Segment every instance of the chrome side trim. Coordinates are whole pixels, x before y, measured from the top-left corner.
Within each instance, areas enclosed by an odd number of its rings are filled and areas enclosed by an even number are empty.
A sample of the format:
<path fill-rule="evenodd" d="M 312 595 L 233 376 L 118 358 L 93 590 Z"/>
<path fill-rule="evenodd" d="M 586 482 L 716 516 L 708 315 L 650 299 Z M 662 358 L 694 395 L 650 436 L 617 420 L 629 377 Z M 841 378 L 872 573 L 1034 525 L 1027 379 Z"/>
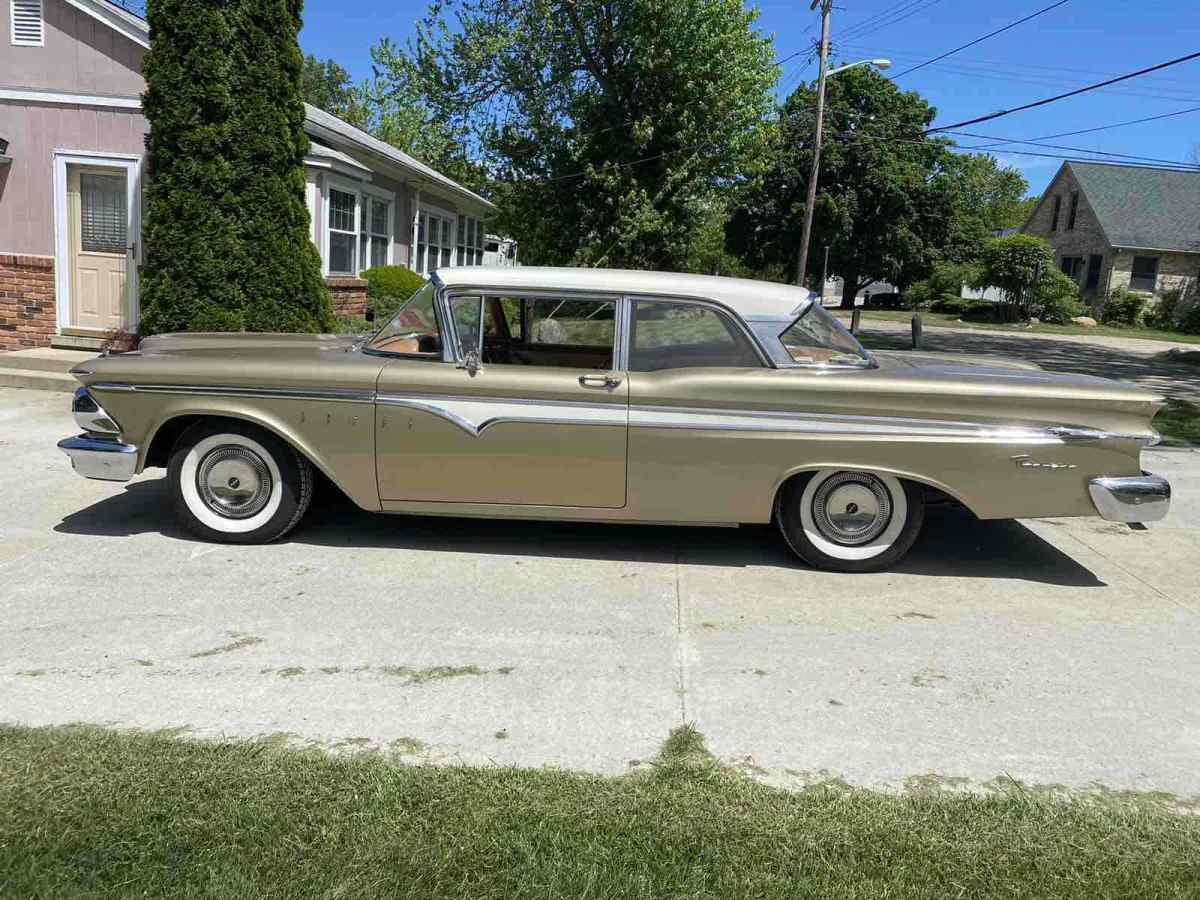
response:
<path fill-rule="evenodd" d="M 563 401 L 516 400 L 484 398 L 401 396 L 396 395 L 380 395 L 377 400 L 379 405 L 411 409 L 429 413 L 450 422 L 473 437 L 478 437 L 490 426 L 503 423 L 549 424 L 562 425 L 603 425 L 625 427 L 627 423 L 627 409 L 624 403 L 605 404 Z"/>
<path fill-rule="evenodd" d="M 263 388 L 185 385 L 134 385 L 107 383 L 96 383 L 91 386 L 93 390 L 165 394 L 177 394 L 274 399 L 299 399 L 336 402 L 371 403 L 375 400 L 375 391 L 342 389 L 280 388 Z"/>
<path fill-rule="evenodd" d="M 1139 434 L 1131 433 L 1111 432 L 1079 426 L 1053 426 L 1045 429 L 1065 443 L 1097 442 L 1111 440 L 1130 441 L 1147 446 L 1156 446 L 1161 440 L 1161 435 L 1154 431 Z"/>
<path fill-rule="evenodd" d="M 1169 509 L 1171 494 L 1170 483 L 1164 478 L 1143 472 L 1143 476 L 1119 477 L 1093 477 L 1088 482 L 1089 494 L 1100 516 L 1109 521 L 1130 523 L 1158 521 L 1165 517 Z"/>
<path fill-rule="evenodd" d="M 1061 440 L 1046 429 L 900 417 L 862 416 L 815 413 L 803 413 L 650 406 L 633 406 L 630 410 L 630 427 L 787 432 L 796 433 L 893 437 L 931 437 L 988 442 L 1028 444 L 1062 444 Z"/>
<path fill-rule="evenodd" d="M 130 480 L 135 473 L 138 459 L 138 450 L 136 446 L 90 436 L 86 434 L 60 441 L 57 446 L 71 459 L 72 466 L 77 473 L 86 478 L 99 480 L 125 482 Z"/>

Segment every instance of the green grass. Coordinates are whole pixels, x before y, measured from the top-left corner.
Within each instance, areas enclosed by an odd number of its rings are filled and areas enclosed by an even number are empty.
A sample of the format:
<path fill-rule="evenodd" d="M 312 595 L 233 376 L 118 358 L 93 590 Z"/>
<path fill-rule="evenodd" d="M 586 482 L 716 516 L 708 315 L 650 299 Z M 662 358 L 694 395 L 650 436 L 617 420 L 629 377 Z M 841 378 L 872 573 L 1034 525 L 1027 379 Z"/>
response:
<path fill-rule="evenodd" d="M 1200 446 L 1200 405 L 1181 399 L 1169 398 L 1166 405 L 1156 416 L 1153 421 L 1153 427 L 1163 435 L 1165 445 L 1187 445 Z"/>
<path fill-rule="evenodd" d="M 958 315 L 923 311 L 921 315 L 924 327 L 950 327 L 1009 332 L 1018 334 L 1027 333 L 1093 336 L 1100 335 L 1195 344 L 1200 344 L 1200 335 L 1146 328 L 1121 328 L 1101 325 L 1091 328 L 1073 325 L 1056 325 L 1044 323 L 1028 328 L 1023 325 L 959 321 Z M 913 315 L 912 311 L 896 310 L 864 310 L 861 320 L 865 324 L 873 321 L 885 321 L 909 323 Z M 851 317 L 850 311 L 830 309 L 848 325 Z"/>
<path fill-rule="evenodd" d="M 763 786 L 714 761 L 694 728 L 675 730 L 658 760 L 619 778 L 606 778 L 542 769 L 403 766 L 379 754 L 349 752 L 340 756 L 282 749 L 279 742 L 219 744 L 77 727 L 39 729 L 0 727 L 0 897 L 427 898 L 1014 898 L 1176 898 L 1200 896 L 1200 817 L 1172 811 L 1162 798 L 1091 795 L 1065 799 L 1010 785 L 987 795 L 957 793 L 926 777 L 918 790 L 896 796 L 829 783 L 790 793 Z"/>

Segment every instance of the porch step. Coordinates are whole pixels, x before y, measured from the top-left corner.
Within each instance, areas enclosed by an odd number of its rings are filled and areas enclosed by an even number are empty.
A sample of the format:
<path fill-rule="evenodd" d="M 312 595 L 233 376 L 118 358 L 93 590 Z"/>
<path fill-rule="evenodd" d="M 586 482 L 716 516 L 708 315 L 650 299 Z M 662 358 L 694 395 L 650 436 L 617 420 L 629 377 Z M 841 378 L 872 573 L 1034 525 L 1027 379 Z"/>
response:
<path fill-rule="evenodd" d="M 11 387 L 71 393 L 79 386 L 79 382 L 72 376 L 65 373 L 34 369 L 5 368 L 0 368 L 0 387 Z"/>
<path fill-rule="evenodd" d="M 69 335 L 57 334 L 51 337 L 51 346 L 58 349 L 94 351 L 91 355 L 96 355 L 104 346 L 107 341 L 105 337 L 92 337 L 77 335 Z"/>
<path fill-rule="evenodd" d="M 95 357 L 96 353 L 85 351 L 39 348 L 26 350 L 0 352 L 0 371 L 10 369 L 33 370 L 66 373 L 75 365 Z"/>

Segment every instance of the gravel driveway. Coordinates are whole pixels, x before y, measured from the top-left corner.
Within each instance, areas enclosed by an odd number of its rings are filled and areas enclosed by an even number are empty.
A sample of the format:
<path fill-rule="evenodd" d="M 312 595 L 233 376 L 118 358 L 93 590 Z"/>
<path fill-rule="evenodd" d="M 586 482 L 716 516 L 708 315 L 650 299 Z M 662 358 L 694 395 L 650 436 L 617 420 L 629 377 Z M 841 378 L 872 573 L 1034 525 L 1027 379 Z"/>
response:
<path fill-rule="evenodd" d="M 615 774 L 653 755 L 671 727 L 692 720 L 718 755 L 774 783 L 796 785 L 832 774 L 860 784 L 898 786 L 930 776 L 980 783 L 1006 776 L 1032 783 L 1200 793 L 1200 597 L 1200 453 L 1148 452 L 1147 467 L 1172 477 L 1177 497 L 1169 520 L 1141 532 L 1091 519 L 980 523 L 959 512 L 932 513 L 922 540 L 897 571 L 868 577 L 817 573 L 793 563 L 769 528 L 705 529 L 388 517 L 363 513 L 336 498 L 320 505 L 284 543 L 246 549 L 198 543 L 176 529 L 159 472 L 125 485 L 83 481 L 53 444 L 73 430 L 66 395 L 0 388 L 0 720 L 37 724 L 83 721 L 347 749 L 380 748 L 412 761 L 553 765 Z"/>

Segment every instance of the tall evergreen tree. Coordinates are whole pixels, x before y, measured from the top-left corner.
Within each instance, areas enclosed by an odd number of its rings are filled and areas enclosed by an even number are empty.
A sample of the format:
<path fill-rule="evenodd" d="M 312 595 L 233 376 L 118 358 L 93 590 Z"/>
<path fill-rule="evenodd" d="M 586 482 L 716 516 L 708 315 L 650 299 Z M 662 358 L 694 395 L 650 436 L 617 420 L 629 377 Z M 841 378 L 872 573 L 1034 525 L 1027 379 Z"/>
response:
<path fill-rule="evenodd" d="M 305 205 L 303 159 L 308 146 L 301 93 L 303 59 L 298 46 L 301 0 L 153 0 L 147 5 L 152 44 L 143 66 L 147 89 L 142 102 L 150 124 L 144 238 L 146 262 L 141 274 L 144 335 L 172 330 L 317 331 L 331 327 L 332 313 Z"/>

